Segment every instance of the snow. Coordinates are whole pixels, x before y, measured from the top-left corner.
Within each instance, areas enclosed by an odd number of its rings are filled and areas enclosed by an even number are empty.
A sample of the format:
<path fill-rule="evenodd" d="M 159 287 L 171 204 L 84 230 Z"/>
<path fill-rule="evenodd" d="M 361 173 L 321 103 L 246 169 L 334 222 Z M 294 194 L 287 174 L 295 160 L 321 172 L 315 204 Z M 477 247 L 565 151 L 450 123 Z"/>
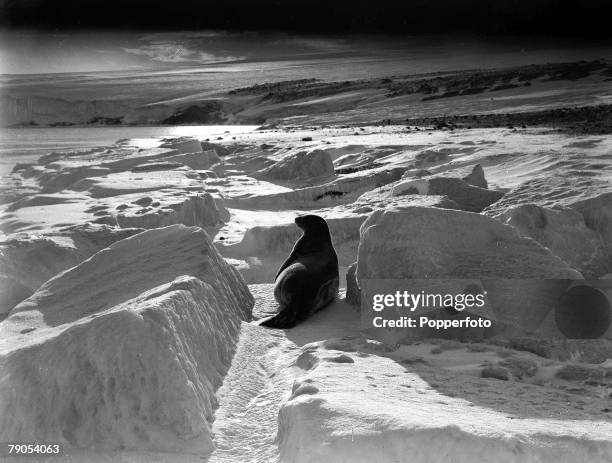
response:
<path fill-rule="evenodd" d="M 585 217 L 579 212 L 571 208 L 563 207 L 548 208 L 529 203 L 509 208 L 497 218 L 503 222 L 514 227 L 520 234 L 534 239 L 582 273 L 587 278 L 596 278 L 607 273 L 610 269 L 609 252 L 605 241 L 602 236 L 585 223 Z"/>
<path fill-rule="evenodd" d="M 164 157 L 164 162 L 174 162 L 185 165 L 194 170 L 204 170 L 208 169 L 221 160 L 213 148 L 212 150 L 190 152 Z M 199 149 L 199 145 L 198 147 L 194 147 L 194 149 Z"/>
<path fill-rule="evenodd" d="M 368 305 L 374 294 L 387 294 L 410 289 L 406 279 L 413 280 L 416 287 L 413 292 L 452 294 L 466 293 L 468 285 L 474 284 L 486 294 L 494 317 L 489 312 L 485 317 L 498 321 L 497 329 L 502 332 L 506 323 L 524 333 L 536 330 L 553 307 L 570 279 L 581 279 L 581 274 L 535 241 L 522 237 L 511 227 L 480 214 L 440 208 L 408 207 L 403 209 L 378 210 L 371 214 L 361 226 L 357 263 L 357 282 L 362 294 L 362 312 L 366 326 L 371 327 L 375 314 Z M 399 329 L 399 336 L 408 336 L 413 332 Z M 388 328 L 371 328 L 385 333 Z M 482 336 L 481 329 L 471 336 Z M 391 286 L 381 284 L 386 278 Z M 392 285 L 401 280 L 397 288 Z"/>
<path fill-rule="evenodd" d="M 424 462 L 454 458 L 460 462 L 480 461 L 484 457 L 498 461 L 608 461 L 612 451 L 609 436 L 612 426 L 603 409 L 609 400 L 596 396 L 596 389 L 571 392 L 562 388 L 563 382 L 552 377 L 564 365 L 524 352 L 503 351 L 494 346 L 456 343 L 435 354 L 436 344 L 420 343 L 401 346 L 394 350 L 364 337 L 360 332 L 359 316 L 342 300 L 291 330 L 275 331 L 244 325 L 234 363 L 221 390 L 221 401 L 214 427 L 220 447 L 211 455 L 210 462 L 250 461 L 255 462 L 284 461 L 291 462 L 397 461 Z M 503 362 L 508 365 L 513 358 L 537 364 L 537 373 L 523 381 L 517 379 L 506 382 L 479 377 L 485 363 Z M 256 299 L 254 317 L 266 317 L 274 307 L 271 285 L 250 285 Z M 279 409 L 278 416 L 270 411 Z"/>
<path fill-rule="evenodd" d="M 587 417 L 578 411 L 571 411 L 562 417 L 550 417 L 536 410 L 528 410 L 524 404 L 527 395 L 533 403 L 562 406 L 561 399 L 554 400 L 530 387 L 520 385 L 502 386 L 495 380 L 480 380 L 471 384 L 443 371 L 423 366 L 416 368 L 360 350 L 343 353 L 353 361 L 338 361 L 341 351 L 313 345 L 309 351 L 320 360 L 315 367 L 304 372 L 297 380 L 297 388 L 281 409 L 279 417 L 279 444 L 283 461 L 300 462 L 374 462 L 405 461 L 418 462 L 441 461 L 471 462 L 480 460 L 509 462 L 542 461 L 574 462 L 579 461 L 607 462 L 612 451 L 609 440 L 612 424 L 603 418 Z M 506 400 L 521 406 L 514 409 L 503 404 Z M 476 395 L 465 392 L 472 388 L 480 389 Z M 513 397 L 520 393 L 522 406 Z"/>
<path fill-rule="evenodd" d="M 502 198 L 503 193 L 498 191 L 486 189 L 471 185 L 461 179 L 444 177 L 435 177 L 425 180 L 417 180 L 413 182 L 425 182 L 425 185 L 419 184 L 416 188 L 420 194 L 427 194 L 445 196 L 459 205 L 462 210 L 474 212 L 480 212 L 488 206 L 495 203 Z M 408 188 L 415 188 L 409 181 Z M 403 186 L 403 193 L 405 194 L 407 186 Z M 397 194 L 394 188 L 394 194 Z M 401 187 L 401 184 L 396 187 Z"/>
<path fill-rule="evenodd" d="M 362 224 L 358 264 L 358 280 L 366 278 L 421 278 L 444 277 L 481 278 L 580 278 L 580 274 L 550 252 L 532 240 L 520 237 L 513 228 L 480 214 L 440 208 L 410 207 L 403 209 L 377 210 Z"/>
<path fill-rule="evenodd" d="M 11 179 L 15 202 L 5 204 L 0 214 L 2 284 L 11 291 L 3 309 L 11 314 L 0 325 L 0 440 L 58 440 L 68 445 L 65 461 L 297 462 L 304 461 L 518 461 L 610 461 L 609 366 L 603 362 L 612 357 L 609 339 L 551 342 L 551 301 L 566 288 L 541 280 L 610 274 L 608 192 L 609 137 L 574 137 L 538 130 L 483 129 L 408 133 L 402 126 L 364 128 L 333 128 L 236 131 L 217 144 L 188 138 L 160 140 L 136 147 L 124 142 L 101 149 L 46 156 L 37 166 L 17 169 Z M 348 285 L 352 297 L 365 296 L 355 284 L 365 277 L 466 277 L 488 288 L 491 305 L 485 315 L 522 336 L 526 328 L 541 327 L 541 339 L 470 339 L 469 343 L 436 339 L 414 340 L 363 330 L 360 312 L 341 299 L 291 330 L 269 330 L 255 324 L 278 309 L 270 282 L 300 233 L 292 220 L 307 212 L 327 218 L 344 276 L 349 265 L 359 262 Z M 313 150 L 333 161 L 333 176 L 274 179 L 253 178 L 256 172 Z M 453 189 L 433 190 L 434 178 L 449 180 L 479 197 L 505 194 L 480 214 L 462 211 Z M 427 195 L 402 190 L 405 181 L 425 184 Z M 486 368 L 501 371 L 508 381 L 481 377 Z M 488 274 L 515 280 L 482 281 Z"/>
<path fill-rule="evenodd" d="M 238 272 L 221 259 L 204 230 L 176 225 L 147 231 L 115 243 L 73 268 L 49 280 L 35 293 L 12 310 L 8 318 L 1 323 L 0 361 L 3 393 L 0 397 L 1 437 L 4 441 L 36 440 L 61 442 L 69 447 L 114 450 L 125 449 L 208 453 L 213 449 L 210 426 L 217 403 L 215 393 L 231 363 L 241 320 L 249 320 L 253 299 Z"/>
<path fill-rule="evenodd" d="M 287 180 L 293 180 L 303 178 L 323 177 L 333 175 L 334 173 L 334 167 L 330 156 L 326 151 L 320 150 L 315 150 L 308 152 L 297 152 L 289 154 L 274 164 L 261 170 L 254 175 L 261 178 Z"/>
<path fill-rule="evenodd" d="M 0 271 L 3 281 L 3 288 L 1 292 L 1 298 L 0 313 L 8 313 L 15 305 L 31 295 L 43 283 L 57 274 L 76 265 L 98 251 L 117 241 L 143 230 L 129 228 L 121 229 L 113 229 L 106 225 L 70 226 L 60 234 L 36 235 L 18 234 L 0 243 Z"/>

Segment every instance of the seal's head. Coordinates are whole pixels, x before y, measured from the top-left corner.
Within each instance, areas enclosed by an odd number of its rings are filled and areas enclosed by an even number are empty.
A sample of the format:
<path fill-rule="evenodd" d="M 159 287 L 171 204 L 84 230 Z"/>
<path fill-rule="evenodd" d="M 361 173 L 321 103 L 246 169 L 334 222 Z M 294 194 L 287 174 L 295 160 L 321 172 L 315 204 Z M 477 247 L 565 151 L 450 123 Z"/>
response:
<path fill-rule="evenodd" d="M 305 234 L 312 235 L 320 235 L 329 236 L 329 230 L 327 222 L 322 217 L 315 215 L 303 215 L 295 218 L 295 222 L 298 227 L 303 230 Z"/>

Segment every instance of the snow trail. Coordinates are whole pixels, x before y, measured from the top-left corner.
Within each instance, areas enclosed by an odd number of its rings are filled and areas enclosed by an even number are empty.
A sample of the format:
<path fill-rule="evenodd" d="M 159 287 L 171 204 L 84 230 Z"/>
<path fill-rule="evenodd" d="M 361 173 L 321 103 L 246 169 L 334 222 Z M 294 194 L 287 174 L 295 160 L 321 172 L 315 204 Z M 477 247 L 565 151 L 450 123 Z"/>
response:
<path fill-rule="evenodd" d="M 274 463 L 279 461 L 279 451 L 276 439 L 278 428 L 278 414 L 283 402 L 290 397 L 294 380 L 305 372 L 295 362 L 304 344 L 354 333 L 359 330 L 359 319 L 354 311 L 341 299 L 291 330 L 275 330 L 256 326 L 255 322 L 242 324 L 237 349 L 230 368 L 221 387 L 217 392 L 219 403 L 212 428 L 216 449 L 208 458 L 207 463 Z M 273 314 L 277 307 L 272 294 L 273 285 L 251 285 L 250 289 L 255 297 L 254 318 L 260 318 Z"/>
<path fill-rule="evenodd" d="M 218 390 L 219 406 L 216 412 L 213 426 L 214 442 L 217 448 L 209 458 L 209 463 L 252 462 L 278 462 L 278 448 L 275 442 L 277 430 L 277 418 L 281 403 L 290 389 L 292 381 L 288 369 L 291 357 L 288 351 L 295 350 L 287 340 L 283 332 L 267 329 L 245 323 L 242 326 L 239 344 L 230 369 L 222 387 Z"/>

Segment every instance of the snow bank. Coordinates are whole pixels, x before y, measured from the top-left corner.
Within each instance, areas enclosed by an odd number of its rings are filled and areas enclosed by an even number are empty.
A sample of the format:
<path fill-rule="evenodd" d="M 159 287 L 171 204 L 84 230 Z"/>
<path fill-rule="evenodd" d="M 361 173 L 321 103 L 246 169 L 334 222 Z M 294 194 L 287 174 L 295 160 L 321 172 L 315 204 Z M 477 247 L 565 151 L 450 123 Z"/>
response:
<path fill-rule="evenodd" d="M 550 392 L 529 385 L 475 378 L 412 363 L 405 364 L 365 352 L 353 346 L 354 342 L 344 339 L 337 342 L 326 350 L 313 343 L 303 348 L 303 356 L 308 354 L 310 361 L 296 364 L 305 370 L 295 383 L 279 413 L 278 438 L 282 461 L 296 463 L 333 462 L 412 462 L 452 461 L 456 463 L 472 463 L 476 461 L 497 461 L 511 463 L 554 461 L 559 463 L 585 461 L 603 463 L 612 460 L 611 424 L 604 416 L 596 417 L 567 406 L 567 399 L 551 397 Z M 551 410 L 563 410 L 563 419 L 552 419 Z M 541 409 L 534 404 L 547 404 Z"/>
<path fill-rule="evenodd" d="M 51 237 L 38 237 L 24 236 L 5 241 L 0 247 L 0 274 L 3 278 L 2 305 L 0 309 L 0 313 L 8 313 L 16 304 L 30 295 L 44 282 L 58 273 L 76 264 L 81 260 L 75 248 Z"/>
<path fill-rule="evenodd" d="M 187 166 L 195 170 L 205 170 L 210 168 L 214 164 L 220 161 L 220 159 L 215 150 L 211 149 L 205 151 L 185 153 L 164 157 L 163 160 L 169 162 L 177 162 Z"/>
<path fill-rule="evenodd" d="M 480 212 L 488 206 L 498 201 L 503 196 L 502 192 L 487 189 L 472 185 L 459 178 L 439 177 L 434 178 L 413 180 L 408 180 L 395 185 L 392 191 L 393 196 L 408 194 L 435 195 L 446 196 L 451 200 L 457 203 L 461 209 L 473 212 Z"/>
<path fill-rule="evenodd" d="M 469 174 L 462 178 L 465 182 L 471 185 L 478 187 L 488 189 L 488 183 L 485 177 L 484 170 L 481 164 L 476 164 L 472 169 L 472 170 Z"/>
<path fill-rule="evenodd" d="M 20 171 L 22 177 L 36 177 L 44 193 L 57 192 L 71 187 L 75 184 L 86 179 L 106 176 L 110 174 L 125 172 L 146 164 L 159 162 L 180 163 L 190 168 L 197 169 L 207 169 L 219 159 L 214 150 L 203 151 L 199 141 L 191 138 L 179 138 L 162 141 L 156 146 L 146 149 L 141 149 L 125 144 L 120 143 L 112 146 L 62 153 L 51 153 L 40 158 L 38 163 L 45 168 L 38 166 Z"/>
<path fill-rule="evenodd" d="M 570 207 L 578 211 L 583 215 L 586 225 L 597 232 L 602 238 L 607 247 L 608 255 L 612 256 L 612 191 L 608 191 L 593 195 L 584 199 L 580 198 L 571 205 Z M 611 187 L 610 182 L 607 187 Z"/>
<path fill-rule="evenodd" d="M 7 313 L 19 302 L 28 297 L 43 283 L 60 272 L 77 264 L 101 249 L 106 247 L 114 242 L 130 236 L 142 230 L 132 229 L 116 229 L 103 225 L 89 225 L 72 227 L 63 231 L 59 234 L 46 236 L 20 234 L 9 238 L 0 244 L 0 276 L 2 283 L 2 289 L 0 293 L 0 313 Z"/>
<path fill-rule="evenodd" d="M 549 249 L 556 255 L 581 272 L 585 278 L 597 278 L 612 271 L 612 256 L 600 234 L 586 225 L 584 216 L 578 211 L 563 207 L 549 208 L 531 204 L 525 204 L 510 208 L 497 217 L 502 222 L 512 226 L 518 231 L 520 235 L 532 238 Z"/>
<path fill-rule="evenodd" d="M 415 207 L 400 210 L 374 211 L 362 225 L 358 269 L 358 278 L 417 278 L 421 277 L 506 278 L 580 278 L 580 274 L 539 244 L 530 239 L 520 237 L 514 229 L 488 217 L 478 214 L 448 209 Z"/>
<path fill-rule="evenodd" d="M 545 207 L 566 207 L 579 211 L 584 217 L 588 227 L 605 234 L 608 238 L 612 237 L 612 185 L 608 178 L 598 179 L 591 175 L 583 176 L 562 175 L 552 176 L 548 175 L 526 181 L 504 195 L 503 199 L 487 208 L 484 212 L 496 218 L 510 208 L 525 204 L 534 204 Z"/>
<path fill-rule="evenodd" d="M 214 150 L 218 156 L 222 157 L 226 156 L 230 154 L 230 150 L 225 146 L 221 144 L 208 142 L 209 141 L 201 141 L 200 144 L 200 149 L 203 151 Z"/>
<path fill-rule="evenodd" d="M 598 178 L 591 174 L 582 176 L 572 175 L 563 175 L 540 177 L 524 182 L 508 193 L 501 200 L 485 209 L 485 214 L 511 222 L 523 233 L 551 246 L 562 255 L 572 251 L 568 246 L 575 249 L 575 255 L 571 259 L 580 268 L 584 268 L 586 274 L 592 276 L 600 276 L 610 272 L 612 268 L 612 185 L 605 175 L 605 171 L 601 170 L 602 178 Z M 545 209 L 540 209 L 535 220 L 535 226 L 541 230 L 528 230 L 529 226 L 519 225 L 520 220 L 510 218 L 514 214 L 524 215 L 526 210 L 535 213 L 534 205 Z M 596 255 L 589 256 L 590 248 L 597 249 Z M 570 213 L 567 209 L 578 212 L 582 219 Z"/>
<path fill-rule="evenodd" d="M 460 209 L 459 205 L 445 196 L 439 195 L 427 195 L 424 189 L 425 193 L 421 194 L 419 189 L 426 185 L 419 180 L 413 180 L 416 193 L 407 190 L 411 188 L 401 188 L 403 191 L 399 194 L 394 193 L 396 186 L 407 184 L 405 180 L 400 180 L 373 189 L 362 194 L 352 205 L 369 206 L 373 208 L 401 208 L 410 206 L 433 207 L 437 207 L 451 209 Z"/>
<path fill-rule="evenodd" d="M 337 204 L 345 204 L 353 201 L 367 191 L 395 181 L 401 177 L 406 168 L 397 168 L 383 169 L 359 172 L 354 174 L 345 175 L 331 182 L 320 185 L 275 193 L 257 194 L 238 199 L 234 199 L 230 205 L 237 207 L 278 207 L 301 206 L 327 206 Z"/>
<path fill-rule="evenodd" d="M 201 142 L 195 138 L 189 137 L 170 137 L 164 139 L 160 146 L 162 148 L 166 148 L 178 151 L 180 153 L 199 153 L 205 151 L 209 151 L 210 149 L 214 149 L 214 147 L 209 148 L 205 148 Z M 211 153 L 207 153 L 207 157 L 211 155 Z"/>
<path fill-rule="evenodd" d="M 54 193 L 70 187 L 75 183 L 83 179 L 104 176 L 112 172 L 109 168 L 97 166 L 86 166 L 71 167 L 54 170 L 49 170 L 39 177 L 38 180 L 43 192 L 48 193 Z"/>
<path fill-rule="evenodd" d="M 323 150 L 315 150 L 307 152 L 302 151 L 288 154 L 274 164 L 255 173 L 254 176 L 260 178 L 268 179 L 291 180 L 330 176 L 334 174 L 334 167 L 330 154 Z"/>
<path fill-rule="evenodd" d="M 400 210 L 374 211 L 362 225 L 358 256 L 357 280 L 362 292 L 362 301 L 372 299 L 364 283 L 369 279 L 480 279 L 488 293 L 496 319 L 526 329 L 535 330 L 546 316 L 567 284 L 566 279 L 581 279 L 580 273 L 532 239 L 522 237 L 512 228 L 484 215 L 448 209 L 410 207 Z"/>
<path fill-rule="evenodd" d="M 117 225 L 124 228 L 135 227 L 148 229 L 162 227 L 174 224 L 181 224 L 189 226 L 214 227 L 229 220 L 229 212 L 226 208 L 222 198 L 216 198 L 207 193 L 185 195 L 178 201 L 158 200 L 159 207 L 151 207 L 147 205 L 141 208 L 126 210 L 109 217 L 110 222 L 116 221 Z"/>
<path fill-rule="evenodd" d="M 4 268 L 0 276 L 0 321 L 17 304 L 32 294 L 34 290 L 30 287 L 26 286 L 19 278 L 15 278 L 5 273 Z"/>
<path fill-rule="evenodd" d="M 230 364 L 241 320 L 249 320 L 253 299 L 239 274 L 220 257 L 206 233 L 198 228 L 176 225 L 146 231 L 113 244 L 82 263 L 48 281 L 34 294 L 15 308 L 7 319 L 0 323 L 0 439 L 4 441 L 59 441 L 70 447 L 102 449 L 137 449 L 204 453 L 212 450 L 210 424 L 216 404 L 214 394 Z"/>
<path fill-rule="evenodd" d="M 441 169 L 436 169 L 438 177 L 443 172 L 445 177 L 459 178 L 470 185 L 486 189 L 488 188 L 488 183 L 485 177 L 484 169 L 481 164 L 469 165 L 461 166 L 461 162 L 459 160 L 458 165 L 452 164 L 443 166 Z M 403 177 L 406 179 L 428 177 L 433 175 L 429 170 L 414 168 L 407 170 Z"/>
<path fill-rule="evenodd" d="M 138 172 L 124 171 L 97 177 L 87 177 L 71 185 L 70 188 L 76 191 L 86 192 L 93 198 L 103 198 L 127 194 L 141 193 L 159 190 L 180 188 L 198 190 L 203 188 L 203 184 L 197 172 L 190 169 L 163 170 L 165 171 Z"/>

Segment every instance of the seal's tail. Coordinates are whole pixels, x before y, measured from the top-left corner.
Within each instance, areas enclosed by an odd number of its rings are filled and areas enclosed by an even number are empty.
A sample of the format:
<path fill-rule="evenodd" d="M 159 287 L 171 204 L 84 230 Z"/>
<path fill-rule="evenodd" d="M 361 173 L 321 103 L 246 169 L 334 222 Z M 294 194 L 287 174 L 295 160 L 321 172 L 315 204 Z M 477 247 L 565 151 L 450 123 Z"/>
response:
<path fill-rule="evenodd" d="M 292 328 L 300 321 L 304 318 L 304 310 L 297 301 L 294 301 L 281 310 L 281 312 L 274 316 L 261 322 L 259 325 L 271 328 L 285 329 Z"/>

